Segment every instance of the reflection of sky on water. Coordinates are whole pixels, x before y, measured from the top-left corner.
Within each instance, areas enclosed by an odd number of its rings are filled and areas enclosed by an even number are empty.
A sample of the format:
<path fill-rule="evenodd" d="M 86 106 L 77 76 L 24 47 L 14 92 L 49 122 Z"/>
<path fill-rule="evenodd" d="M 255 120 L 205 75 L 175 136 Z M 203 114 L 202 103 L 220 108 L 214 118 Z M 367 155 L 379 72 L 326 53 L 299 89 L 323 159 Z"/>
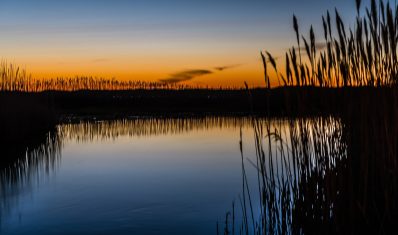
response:
<path fill-rule="evenodd" d="M 235 125 L 215 125 L 212 118 L 195 127 L 195 121 L 177 121 L 178 126 L 190 126 L 182 131 L 156 135 L 134 135 L 119 133 L 117 138 L 95 138 L 91 141 L 83 141 L 65 137 L 62 141 L 63 145 L 61 163 L 55 175 L 31 185 L 30 189 L 18 195 L 18 204 L 13 207 L 10 214 L 2 222 L 2 234 L 76 234 L 81 233 L 88 234 L 109 233 L 126 234 L 136 233 L 155 234 L 163 233 L 182 234 L 202 234 L 215 232 L 216 220 L 223 221 L 225 213 L 241 191 L 241 162 L 239 150 L 239 127 L 244 125 L 244 141 L 246 156 L 255 159 L 253 133 L 248 122 L 234 121 Z M 70 136 L 94 135 L 84 127 L 82 132 Z M 250 170 L 252 179 L 255 179 L 255 171 Z M 152 122 L 147 128 L 156 129 Z M 213 123 L 205 128 L 203 123 Z M 60 126 L 61 135 L 63 128 L 72 126 Z M 222 123 L 231 123 L 227 118 Z"/>

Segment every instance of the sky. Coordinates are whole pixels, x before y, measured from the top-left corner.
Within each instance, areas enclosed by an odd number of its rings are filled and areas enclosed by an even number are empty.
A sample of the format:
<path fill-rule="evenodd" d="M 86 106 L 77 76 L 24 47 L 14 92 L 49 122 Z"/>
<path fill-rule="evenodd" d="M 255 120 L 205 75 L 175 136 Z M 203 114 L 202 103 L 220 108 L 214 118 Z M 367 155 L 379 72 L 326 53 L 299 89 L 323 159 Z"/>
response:
<path fill-rule="evenodd" d="M 323 32 L 321 17 L 327 10 L 339 9 L 345 21 L 352 22 L 356 15 L 355 0 L 194 0 L 42 0 L 0 0 L 0 58 L 23 67 L 36 78 L 50 78 L 64 76 L 92 76 L 130 80 L 174 82 L 178 81 L 186 84 L 216 87 L 221 86 L 243 86 L 245 81 L 251 86 L 264 86 L 263 71 L 259 53 L 262 49 L 269 51 L 277 58 L 294 45 L 295 35 L 292 29 L 292 14 L 297 15 L 302 32 L 307 32 L 312 23 L 320 40 Z"/>

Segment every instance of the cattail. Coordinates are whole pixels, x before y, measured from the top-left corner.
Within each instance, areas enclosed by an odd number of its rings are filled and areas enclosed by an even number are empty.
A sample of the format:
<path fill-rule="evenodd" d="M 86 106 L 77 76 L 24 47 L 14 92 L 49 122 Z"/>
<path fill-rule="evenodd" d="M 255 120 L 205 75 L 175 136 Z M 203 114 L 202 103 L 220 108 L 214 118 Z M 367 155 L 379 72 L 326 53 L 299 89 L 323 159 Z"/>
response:
<path fill-rule="evenodd" d="M 395 62 L 396 56 L 396 29 L 393 17 L 392 9 L 390 7 L 389 3 L 387 3 L 387 19 L 388 33 L 390 42 L 389 46 L 390 45 L 391 52 L 393 53 L 393 59 Z M 384 45 L 387 47 L 388 47 L 388 45 Z"/>
<path fill-rule="evenodd" d="M 298 23 L 297 19 L 295 15 L 293 15 L 293 26 L 296 33 L 296 36 L 298 45 L 300 45 L 299 29 Z"/>
<path fill-rule="evenodd" d="M 379 18 L 381 15 L 382 21 L 382 23 L 385 24 L 386 20 L 385 13 L 385 9 L 384 4 L 382 0 L 380 0 L 379 3 L 380 14 Z M 387 7 L 389 4 L 389 2 L 386 3 L 388 4 Z"/>
<path fill-rule="evenodd" d="M 318 71 L 317 75 L 319 86 L 322 87 L 323 85 L 323 77 L 322 73 L 321 64 L 318 64 Z"/>
<path fill-rule="evenodd" d="M 296 80 L 296 85 L 299 86 L 300 86 L 300 82 L 299 69 L 297 62 L 297 60 L 296 51 L 294 47 L 293 47 L 291 51 L 290 50 L 290 55 L 291 59 L 294 72 L 294 73 Z"/>
<path fill-rule="evenodd" d="M 315 36 L 314 31 L 312 26 L 311 24 L 310 33 L 310 37 L 311 49 L 311 53 L 312 55 L 311 57 L 312 63 L 315 58 L 316 48 Z"/>
<path fill-rule="evenodd" d="M 263 53 L 264 52 L 260 52 L 262 59 L 264 71 L 264 77 L 267 89 L 268 88 L 270 88 L 270 83 L 267 71 L 267 61 Z"/>
<path fill-rule="evenodd" d="M 371 0 L 371 17 L 374 29 L 377 31 L 378 23 L 377 25 L 378 20 L 378 16 L 376 2 L 375 0 Z"/>
<path fill-rule="evenodd" d="M 277 71 L 276 61 L 273 57 L 269 52 L 266 52 L 267 55 L 269 59 L 269 61 L 276 71 Z"/>
<path fill-rule="evenodd" d="M 311 50 L 309 44 L 308 44 L 306 39 L 303 37 L 302 37 L 305 47 L 305 49 L 310 60 L 312 60 Z"/>
<path fill-rule="evenodd" d="M 330 40 L 332 38 L 331 29 L 331 19 L 329 11 L 327 11 L 327 24 L 328 26 Z"/>
<path fill-rule="evenodd" d="M 298 46 L 299 54 L 300 64 L 302 63 L 301 60 L 301 47 L 300 43 L 299 28 L 297 18 L 294 14 L 293 16 L 293 26 L 296 33 L 297 44 Z"/>
<path fill-rule="evenodd" d="M 286 61 L 286 76 L 288 84 L 291 84 L 291 76 L 290 63 L 289 56 L 287 52 L 285 57 Z"/>
<path fill-rule="evenodd" d="M 270 62 L 274 69 L 278 78 L 278 82 L 280 83 L 278 73 L 276 62 L 276 61 L 270 53 L 266 51 L 266 53 L 268 57 L 269 62 Z M 269 82 L 269 77 L 268 80 Z"/>
<path fill-rule="evenodd" d="M 356 5 L 358 16 L 359 14 L 361 4 L 361 0 L 356 0 Z"/>
<path fill-rule="evenodd" d="M 324 32 L 324 37 L 326 42 L 328 39 L 328 33 L 327 24 L 325 19 L 323 15 L 322 18 L 322 20 Z"/>

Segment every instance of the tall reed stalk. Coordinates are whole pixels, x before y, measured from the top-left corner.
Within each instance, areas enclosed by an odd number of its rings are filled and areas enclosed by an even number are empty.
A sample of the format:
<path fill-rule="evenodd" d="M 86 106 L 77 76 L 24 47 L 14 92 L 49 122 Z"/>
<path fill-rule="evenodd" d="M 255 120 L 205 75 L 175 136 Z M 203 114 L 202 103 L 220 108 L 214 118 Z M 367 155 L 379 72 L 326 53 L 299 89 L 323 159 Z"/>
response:
<path fill-rule="evenodd" d="M 335 116 L 312 117 L 271 121 L 260 123 L 257 118 L 253 118 L 257 161 L 253 165 L 258 174 L 258 189 L 260 204 L 253 206 L 254 210 L 259 209 L 261 213 L 255 220 L 256 226 L 252 231 L 241 230 L 241 234 L 387 234 L 396 230 L 396 221 L 398 217 L 398 144 L 398 99 L 397 78 L 398 6 L 391 6 L 389 2 L 371 0 L 369 8 L 361 16 L 361 0 L 356 0 L 357 16 L 354 28 L 346 27 L 339 13 L 335 11 L 334 29 L 329 11 L 323 18 L 325 48 L 319 51 L 312 26 L 308 38 L 300 35 L 297 19 L 294 15 L 293 24 L 297 39 L 297 46 L 292 47 L 286 55 L 286 65 L 285 74 L 280 73 L 271 61 L 278 78 L 285 86 L 348 87 L 388 87 L 392 89 L 371 89 L 365 96 L 343 93 L 345 102 Z M 253 209 L 242 203 L 245 220 L 250 220 L 249 213 L 245 212 Z M 273 59 L 269 53 L 261 53 L 264 62 Z M 270 89 L 266 63 L 264 64 L 266 85 Z M 306 52 L 308 58 L 302 58 L 301 49 Z M 246 174 L 248 168 L 242 168 L 242 175 Z M 243 185 L 250 183 L 243 177 Z M 248 195 L 249 191 L 245 190 L 241 193 Z M 246 221 L 241 227 L 248 227 Z"/>
<path fill-rule="evenodd" d="M 371 0 L 370 8 L 361 11 L 361 0 L 356 0 L 357 16 L 353 27 L 347 27 L 338 11 L 334 11 L 334 25 L 332 15 L 329 11 L 322 17 L 323 39 L 317 41 L 312 25 L 308 33 L 300 34 L 297 17 L 293 16 L 293 27 L 296 34 L 297 45 L 292 47 L 286 54 L 285 69 L 283 73 L 276 70 L 276 78 L 279 84 L 286 86 L 348 87 L 368 86 L 375 87 L 385 86 L 389 87 L 397 84 L 398 80 L 397 46 L 398 42 L 398 5 L 391 6 L 389 1 L 385 4 L 383 0 L 377 5 L 376 0 Z M 266 73 L 266 86 L 269 86 L 269 75 Z M 267 53 L 269 61 L 273 61 L 273 56 Z M 305 51 L 306 56 L 301 53 Z M 263 60 L 265 58 L 262 52 Z"/>

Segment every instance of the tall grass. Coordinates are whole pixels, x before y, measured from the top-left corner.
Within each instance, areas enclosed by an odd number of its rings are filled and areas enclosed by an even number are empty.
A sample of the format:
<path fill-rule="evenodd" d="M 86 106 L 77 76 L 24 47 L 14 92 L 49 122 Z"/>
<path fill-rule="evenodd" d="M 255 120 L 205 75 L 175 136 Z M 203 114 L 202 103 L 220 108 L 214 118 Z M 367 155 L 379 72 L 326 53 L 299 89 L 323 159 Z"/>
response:
<path fill-rule="evenodd" d="M 357 16 L 354 28 L 346 27 L 338 11 L 334 13 L 334 29 L 329 11 L 323 19 L 325 49 L 318 50 L 314 32 L 311 26 L 308 39 L 300 34 L 297 17 L 293 16 L 293 27 L 295 31 L 297 44 L 286 55 L 286 70 L 281 74 L 269 53 L 261 53 L 264 63 L 266 87 L 270 88 L 270 75 L 266 63 L 268 59 L 276 72 L 280 83 L 285 86 L 348 87 L 389 87 L 394 89 L 372 89 L 365 95 L 355 96 L 351 93 L 341 93 L 344 97 L 344 104 L 336 115 L 332 117 L 287 118 L 289 123 L 288 128 L 276 127 L 253 118 L 255 134 L 257 162 L 252 164 L 258 173 L 258 193 L 242 189 L 242 195 L 258 195 L 261 204 L 254 206 L 254 210 L 260 210 L 260 215 L 253 219 L 249 216 L 252 209 L 242 202 L 244 220 L 240 234 L 385 234 L 395 232 L 398 215 L 398 127 L 398 103 L 397 78 L 398 6 L 391 6 L 389 2 L 370 0 L 370 7 L 364 10 L 365 14 L 361 15 L 361 1 L 357 0 Z M 244 185 L 251 183 L 245 179 L 246 169 L 242 169 L 242 178 Z M 256 225 L 250 230 L 251 220 Z M 302 51 L 306 53 L 306 57 L 302 56 Z M 229 228 L 225 234 L 231 234 Z"/>
<path fill-rule="evenodd" d="M 73 91 L 88 90 L 101 91 L 110 90 L 114 91 L 119 90 L 144 90 L 167 89 L 176 90 L 191 89 L 195 87 L 182 84 L 175 84 L 155 82 L 151 82 L 137 81 L 110 79 L 87 76 L 65 77 L 61 77 L 46 79 L 40 79 L 32 78 L 32 76 L 26 72 L 26 70 L 12 64 L 5 62 L 0 62 L 0 71 L 1 75 L 0 80 L 0 91 L 34 92 L 51 91 Z"/>
<path fill-rule="evenodd" d="M 297 17 L 293 16 L 293 26 L 296 36 L 297 44 L 291 47 L 285 55 L 285 68 L 283 72 L 279 71 L 272 55 L 267 52 L 261 54 L 264 62 L 269 61 L 275 71 L 279 84 L 286 86 L 348 87 L 367 86 L 375 87 L 390 86 L 398 84 L 398 66 L 397 59 L 398 37 L 398 7 L 382 0 L 377 5 L 375 0 L 371 0 L 370 8 L 361 11 L 361 1 L 357 0 L 357 17 L 353 27 L 347 27 L 336 8 L 334 15 L 328 11 L 322 18 L 323 34 L 323 40 L 316 40 L 312 25 L 309 32 L 302 34 L 299 27 Z M 270 77 L 266 62 L 264 63 L 266 86 L 270 89 Z"/>
<path fill-rule="evenodd" d="M 119 80 L 114 78 L 110 79 L 98 77 L 88 76 L 62 77 L 42 79 L 34 78 L 24 69 L 12 63 L 3 60 L 0 63 L 0 91 L 25 92 L 61 91 L 79 91 L 83 90 L 100 91 L 136 90 L 156 90 L 160 89 L 171 90 L 202 89 L 212 89 L 229 90 L 236 89 L 236 87 L 226 87 L 212 88 L 208 86 L 198 85 L 191 85 L 176 83 L 150 82 L 135 80 Z"/>
<path fill-rule="evenodd" d="M 242 188 L 241 203 L 243 220 L 242 224 L 228 224 L 228 235 L 233 228 L 240 229 L 242 234 L 384 234 L 395 230 L 398 216 L 398 204 L 396 200 L 398 196 L 398 126 L 396 122 L 398 115 L 397 109 L 398 93 L 393 91 L 388 95 L 372 96 L 363 100 L 350 103 L 344 115 L 340 117 L 317 117 L 280 120 L 279 125 L 253 119 L 257 162 L 242 162 Z M 258 191 L 249 191 L 249 185 L 257 182 L 249 182 L 246 176 L 248 169 L 258 172 Z M 260 204 L 250 205 L 254 197 L 259 198 Z M 395 110 L 388 110 L 392 99 Z M 260 215 L 252 217 L 253 212 Z"/>
<path fill-rule="evenodd" d="M 27 91 L 33 87 L 32 85 L 33 83 L 31 75 L 27 73 L 25 69 L 20 68 L 20 67 L 8 62 L 4 60 L 0 62 L 0 90 L 3 91 Z"/>

